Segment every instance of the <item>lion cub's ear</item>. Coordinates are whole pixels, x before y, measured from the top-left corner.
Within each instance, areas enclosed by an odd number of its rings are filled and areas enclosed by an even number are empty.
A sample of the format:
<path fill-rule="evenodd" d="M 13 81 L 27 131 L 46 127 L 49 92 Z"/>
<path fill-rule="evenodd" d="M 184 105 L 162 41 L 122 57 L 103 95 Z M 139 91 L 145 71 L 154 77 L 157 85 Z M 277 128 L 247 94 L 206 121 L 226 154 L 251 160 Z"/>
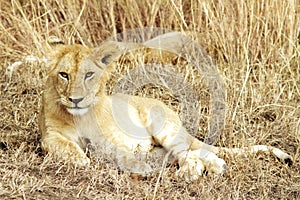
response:
<path fill-rule="evenodd" d="M 55 36 L 49 36 L 46 41 L 46 60 L 47 58 L 46 67 L 46 72 L 49 73 L 55 68 L 54 63 L 55 63 L 57 58 L 58 58 L 59 53 L 64 46 L 66 46 L 64 42 L 59 38 Z"/>
<path fill-rule="evenodd" d="M 117 59 L 123 54 L 133 49 L 135 49 L 141 46 L 141 44 L 133 43 L 127 43 L 111 41 L 105 41 L 98 47 L 97 47 L 94 49 L 89 57 L 92 60 L 100 67 L 104 69 L 105 67 Z"/>
<path fill-rule="evenodd" d="M 46 56 L 48 60 L 52 60 L 56 55 L 57 51 L 59 51 L 61 47 L 65 46 L 65 43 L 62 41 L 63 40 L 55 36 L 49 36 L 46 41 Z"/>
<path fill-rule="evenodd" d="M 52 47 L 54 47 L 59 45 L 63 45 L 66 44 L 62 41 L 63 40 L 55 36 L 49 36 L 47 40 L 47 43 Z"/>

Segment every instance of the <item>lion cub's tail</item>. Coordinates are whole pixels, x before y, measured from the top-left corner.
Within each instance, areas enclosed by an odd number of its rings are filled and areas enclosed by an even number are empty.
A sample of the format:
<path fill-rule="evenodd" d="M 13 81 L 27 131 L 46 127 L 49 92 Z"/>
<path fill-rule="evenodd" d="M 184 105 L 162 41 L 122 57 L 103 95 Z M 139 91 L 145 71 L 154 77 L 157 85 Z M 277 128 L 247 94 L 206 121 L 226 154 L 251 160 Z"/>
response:
<path fill-rule="evenodd" d="M 263 152 L 268 154 L 272 154 L 278 158 L 278 159 L 287 164 L 290 166 L 292 165 L 292 157 L 288 154 L 278 148 L 266 145 L 256 145 L 248 147 L 236 148 L 217 147 L 212 145 L 209 145 L 198 140 L 199 139 L 194 139 L 191 148 L 193 150 L 204 148 L 205 149 L 216 154 L 225 153 L 225 154 L 236 155 L 245 155 L 254 154 L 259 152 Z"/>
<path fill-rule="evenodd" d="M 223 152 L 235 155 L 244 155 L 257 153 L 259 152 L 270 153 L 274 155 L 283 162 L 289 165 L 290 167 L 292 164 L 292 157 L 288 154 L 277 148 L 271 146 L 263 145 L 255 145 L 253 146 L 241 148 L 231 148 L 219 147 L 219 152 Z"/>

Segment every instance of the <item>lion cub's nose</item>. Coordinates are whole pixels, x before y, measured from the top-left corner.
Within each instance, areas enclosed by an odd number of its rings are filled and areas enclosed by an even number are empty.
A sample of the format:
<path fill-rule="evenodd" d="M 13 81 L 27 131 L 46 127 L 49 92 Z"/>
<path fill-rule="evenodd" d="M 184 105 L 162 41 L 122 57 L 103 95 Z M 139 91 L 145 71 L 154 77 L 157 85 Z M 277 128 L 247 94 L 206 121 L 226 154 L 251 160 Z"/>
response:
<path fill-rule="evenodd" d="M 83 100 L 83 98 L 73 98 L 69 97 L 69 100 L 75 104 L 77 104 Z"/>

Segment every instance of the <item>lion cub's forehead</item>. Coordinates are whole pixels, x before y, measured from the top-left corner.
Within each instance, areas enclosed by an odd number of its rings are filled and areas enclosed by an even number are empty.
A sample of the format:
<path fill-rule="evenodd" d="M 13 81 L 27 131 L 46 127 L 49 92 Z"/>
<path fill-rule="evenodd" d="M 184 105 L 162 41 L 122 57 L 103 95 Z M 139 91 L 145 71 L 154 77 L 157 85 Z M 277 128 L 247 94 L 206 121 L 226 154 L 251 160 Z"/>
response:
<path fill-rule="evenodd" d="M 75 72 L 83 70 L 83 68 L 89 67 L 93 66 L 93 63 L 86 58 L 90 55 L 91 51 L 90 49 L 79 45 L 73 45 L 71 46 L 67 46 L 64 48 L 60 49 L 60 51 L 56 53 L 59 55 L 56 57 L 60 57 L 57 64 L 57 69 L 59 70 L 63 70 L 69 72 Z"/>

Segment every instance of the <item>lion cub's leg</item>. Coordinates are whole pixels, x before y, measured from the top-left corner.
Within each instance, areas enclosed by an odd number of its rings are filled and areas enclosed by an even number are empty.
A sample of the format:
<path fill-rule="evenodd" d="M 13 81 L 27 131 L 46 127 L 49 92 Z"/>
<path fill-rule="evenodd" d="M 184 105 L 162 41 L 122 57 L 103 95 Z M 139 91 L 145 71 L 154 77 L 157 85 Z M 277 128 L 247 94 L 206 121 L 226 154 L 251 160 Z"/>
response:
<path fill-rule="evenodd" d="M 178 124 L 174 123 L 175 124 L 166 124 L 165 130 L 154 136 L 156 141 L 157 141 L 167 150 L 171 152 L 174 157 L 178 159 L 178 161 L 180 168 L 177 172 L 177 176 L 185 178 L 187 181 L 191 180 L 195 180 L 202 176 L 203 172 L 206 171 L 209 173 L 222 174 L 226 169 L 226 165 L 225 161 L 217 156 L 217 155 L 206 148 L 206 144 L 199 141 L 197 150 L 192 148 L 194 140 L 198 140 L 192 136 L 182 127 L 178 127 Z"/>
<path fill-rule="evenodd" d="M 54 132 L 50 132 L 45 136 L 44 136 L 41 143 L 42 143 L 42 148 L 46 151 L 52 156 L 58 160 L 68 161 L 69 162 L 73 163 L 78 166 L 86 166 L 90 164 L 90 160 L 83 151 L 78 144 L 74 142 L 69 140 L 60 134 L 56 132 L 52 131 Z"/>

